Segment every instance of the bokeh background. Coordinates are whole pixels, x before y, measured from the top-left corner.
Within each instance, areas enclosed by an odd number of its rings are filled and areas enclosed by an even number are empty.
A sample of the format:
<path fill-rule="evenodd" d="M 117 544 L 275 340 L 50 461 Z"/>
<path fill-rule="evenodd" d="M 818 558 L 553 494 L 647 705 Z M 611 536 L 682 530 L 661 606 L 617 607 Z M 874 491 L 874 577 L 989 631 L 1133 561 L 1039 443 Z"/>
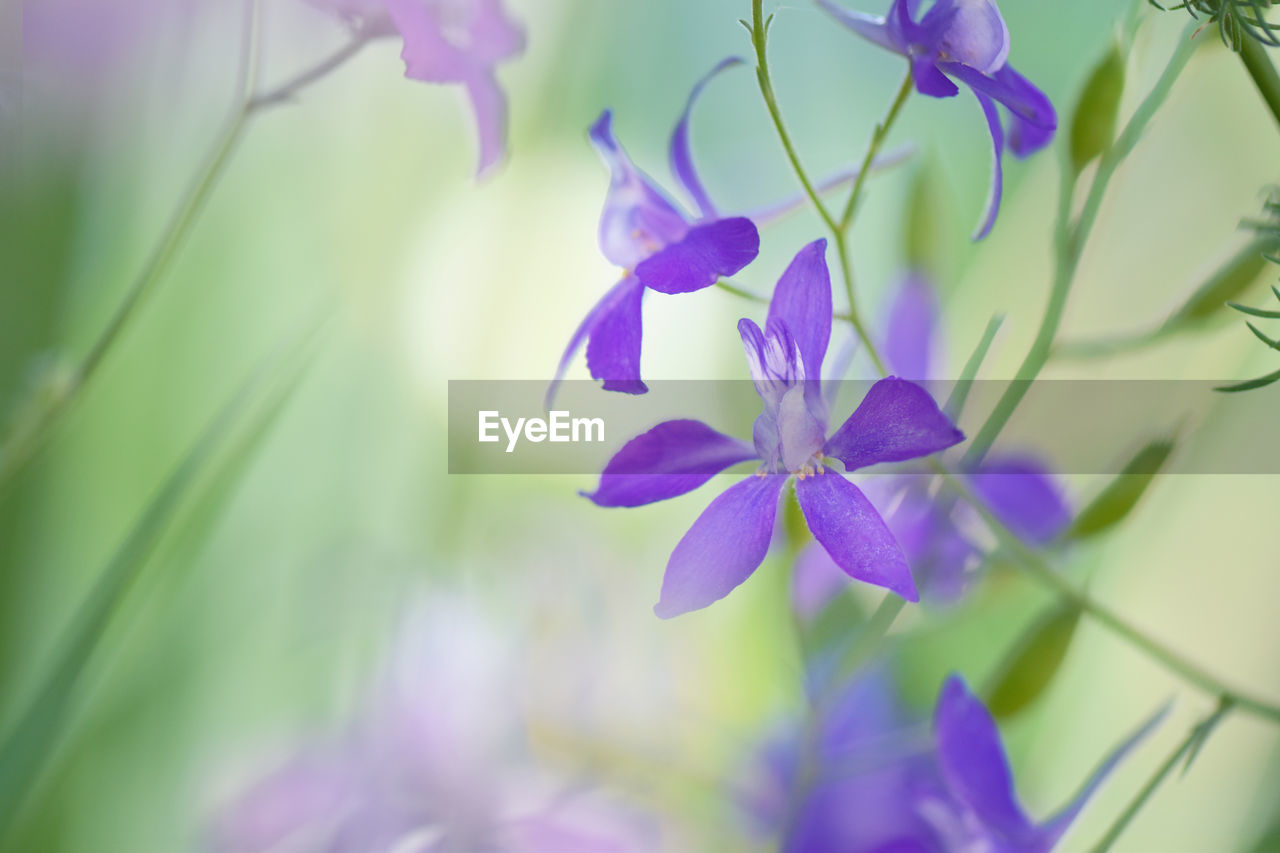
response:
<path fill-rule="evenodd" d="M 217 812 L 291 749 L 347 725 L 406 626 L 442 601 L 476 616 L 510 664 L 508 718 L 540 761 L 592 779 L 656 826 L 664 850 L 741 850 L 753 845 L 730 788 L 768 727 L 802 705 L 799 658 L 785 602 L 786 566 L 772 559 L 734 595 L 710 609 L 662 623 L 651 614 L 668 553 L 715 487 L 642 510 L 598 510 L 575 494 L 590 478 L 447 475 L 445 390 L 448 379 L 548 379 L 573 328 L 616 275 L 594 244 L 606 176 L 584 133 L 604 106 L 636 162 L 665 182 L 666 139 L 692 83 L 723 56 L 749 52 L 738 0 L 509 0 L 528 32 L 528 50 L 498 74 L 511 99 L 510 161 L 477 184 L 472 121 L 459 90 L 404 80 L 395 38 L 377 43 L 294 102 L 258 116 L 177 260 L 46 448 L 0 501 L 0 723 L 6 731 L 46 669 L 76 608 L 165 481 L 237 387 L 318 325 L 301 382 L 260 435 L 236 433 L 187 492 L 94 656 L 50 771 L 32 780 L 14 851 L 169 851 L 201 849 Z M 86 350 L 132 280 L 231 107 L 240 29 L 239 4 L 30 0 L 6 4 L 0 85 L 6 186 L 0 269 L 0 400 L 12 414 Z M 1236 223 L 1257 212 L 1280 159 L 1280 137 L 1236 58 L 1218 43 L 1204 46 L 1114 185 L 1081 269 L 1063 334 L 1093 337 L 1156 323 L 1245 239 Z M 1066 557 L 1063 568 L 1142 626 L 1232 682 L 1280 698 L 1280 575 L 1273 476 L 1162 478 L 1123 529 Z M 1004 212 L 990 240 L 969 244 L 988 181 L 989 142 L 975 102 L 912 99 L 890 141 L 917 146 L 913 163 L 873 180 L 854 243 L 860 283 L 873 316 L 903 269 L 903 201 L 916 168 L 931 168 L 939 211 L 933 262 L 945 303 L 949 364 L 962 363 L 994 310 L 1009 314 L 986 375 L 1010 376 L 1034 332 L 1048 287 L 1057 153 L 1008 165 Z M 1106 750 L 1157 705 L 1174 699 L 1173 716 L 1087 809 L 1063 849 L 1086 850 L 1212 702 L 1101 630 L 1085 624 L 1049 693 L 1004 728 L 1024 801 L 1041 816 L 1063 803 Z M 856 40 L 807 3 L 777 4 L 770 50 L 781 104 L 811 172 L 824 175 L 856 162 L 903 73 L 899 60 Z M 1241 713 L 1224 724 L 1187 775 L 1169 780 L 1118 846 L 1129 851 L 1249 850 L 1279 815 L 1280 729 Z M 908 611 L 894 629 L 899 678 L 910 701 L 927 710 L 945 673 L 958 669 L 980 684 L 1046 598 L 1011 576 L 993 581 L 959 609 Z M 758 207 L 796 191 L 748 69 L 734 70 L 711 86 L 695 117 L 695 149 L 712 193 L 726 209 Z M 1066 112 L 1129 4 L 1005 0 L 1014 63 Z M 647 300 L 645 374 L 654 378 L 743 378 L 735 320 L 763 312 L 725 292 Z M 1111 362 L 1053 365 L 1050 375 L 1086 378 L 1247 378 L 1274 368 L 1238 322 Z M 342 43 L 343 27 L 302 0 L 265 0 L 262 78 L 280 82 Z M 1126 113 L 1162 67 L 1185 16 L 1148 11 L 1131 59 Z M 821 234 L 817 218 L 804 211 L 765 231 L 762 255 L 739 282 L 765 293 L 796 248 Z M 1213 429 L 1274 430 L 1275 424 L 1238 424 L 1224 405 Z M 1074 477 L 1068 489 L 1080 504 L 1103 480 Z"/>

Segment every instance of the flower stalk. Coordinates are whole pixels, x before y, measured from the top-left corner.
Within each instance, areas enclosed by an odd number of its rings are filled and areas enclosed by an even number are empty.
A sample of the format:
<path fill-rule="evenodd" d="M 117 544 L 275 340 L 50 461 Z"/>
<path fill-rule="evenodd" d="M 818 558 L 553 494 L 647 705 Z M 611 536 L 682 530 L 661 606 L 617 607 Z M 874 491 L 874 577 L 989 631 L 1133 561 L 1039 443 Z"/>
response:
<path fill-rule="evenodd" d="M 1194 22 L 1185 28 L 1180 41 L 1160 78 L 1136 111 L 1117 140 L 1103 155 L 1078 219 L 1072 224 L 1069 217 L 1074 197 L 1075 177 L 1069 165 L 1065 164 L 1056 229 L 1056 267 L 1049 299 L 1036 336 L 1015 376 L 971 444 L 964 458 L 966 465 L 975 464 L 983 459 L 1051 357 L 1084 247 L 1090 235 L 1111 180 L 1117 170 L 1136 146 L 1148 124 L 1167 98 L 1171 89 L 1199 45 L 1194 39 L 1196 27 Z"/>
<path fill-rule="evenodd" d="M 844 317 L 851 325 L 880 375 L 887 375 L 886 367 L 861 317 L 856 296 L 848 236 L 865 181 L 878 154 L 911 89 L 912 78 L 909 71 L 884 120 L 877 126 L 845 208 L 839 220 L 826 208 L 802 164 L 783 120 L 773 88 L 767 57 L 767 31 L 771 19 L 763 16 L 763 0 L 752 0 L 752 21 L 749 28 L 757 62 L 757 78 L 763 99 L 792 168 L 818 214 L 828 229 L 837 253 L 848 304 L 848 314 Z"/>
<path fill-rule="evenodd" d="M 1093 849 L 1093 853 L 1105 853 L 1110 850 L 1130 823 L 1177 764 L 1185 758 L 1187 766 L 1203 744 L 1234 707 L 1230 698 L 1222 697 L 1215 712 L 1193 728 L 1188 735 L 1148 781 L 1102 839 Z"/>
<path fill-rule="evenodd" d="M 1276 122 L 1280 126 L 1280 77 L 1263 44 L 1254 38 L 1241 38 L 1239 53 L 1241 60 Z"/>
<path fill-rule="evenodd" d="M 247 6 L 235 105 L 209 155 L 167 223 L 148 260 L 81 361 L 71 371 L 67 380 L 47 406 L 38 410 L 35 422 L 16 425 L 0 444 L 0 494 L 4 493 L 41 449 L 73 406 L 147 299 L 162 280 L 226 170 L 247 129 L 251 118 L 267 109 L 289 101 L 303 89 L 336 70 L 372 40 L 376 33 L 359 30 L 343 48 L 275 89 L 257 95 L 260 39 L 259 0 L 247 0 Z"/>
<path fill-rule="evenodd" d="M 1224 683 L 1221 679 L 1180 655 L 1132 624 L 1127 619 L 1078 588 L 1069 580 L 1052 569 L 1041 555 L 1024 543 L 973 491 L 967 484 L 934 459 L 930 465 L 947 486 L 975 509 L 1002 545 L 1026 574 L 1064 600 L 1073 604 L 1100 624 L 1194 686 L 1229 701 L 1233 706 L 1280 724 L 1280 704 L 1235 690 Z"/>

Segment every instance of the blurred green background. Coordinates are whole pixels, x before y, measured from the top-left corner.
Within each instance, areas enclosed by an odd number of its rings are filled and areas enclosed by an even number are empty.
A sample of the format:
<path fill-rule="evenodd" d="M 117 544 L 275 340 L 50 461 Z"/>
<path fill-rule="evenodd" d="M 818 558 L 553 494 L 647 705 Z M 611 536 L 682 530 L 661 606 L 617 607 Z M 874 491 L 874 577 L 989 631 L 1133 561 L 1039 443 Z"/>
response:
<path fill-rule="evenodd" d="M 547 761 L 592 771 L 664 821 L 668 849 L 742 849 L 747 842 L 724 789 L 768 724 L 799 704 L 799 661 L 783 599 L 786 569 L 774 560 L 716 607 L 664 624 L 650 613 L 669 552 L 714 488 L 641 510 L 600 511 L 575 495 L 590 479 L 446 475 L 446 380 L 548 378 L 574 326 L 618 273 L 598 254 L 594 232 L 607 178 L 584 133 L 605 105 L 635 161 L 666 184 L 666 139 L 692 83 L 723 56 L 749 52 L 740 0 L 510 0 L 528 32 L 528 51 L 499 73 L 511 100 L 510 162 L 477 185 L 471 116 L 458 90 L 403 80 L 396 39 L 376 43 L 300 99 L 258 117 L 174 265 L 45 449 L 0 501 L 0 730 L 7 731 L 51 660 L 80 600 L 207 423 L 259 365 L 327 317 L 301 385 L 261 440 L 219 454 L 184 499 L 89 666 L 49 774 L 32 780 L 14 851 L 172 851 L 199 848 L 210 815 L 301 737 L 339 728 L 354 709 L 411 602 L 446 590 L 471 600 L 519 650 L 529 707 L 518 712 Z M 145 34 L 102 57 L 7 50 L 3 82 L 22 107 L 5 115 L 5 227 L 0 230 L 0 399 L 12 412 L 62 364 L 82 356 L 129 285 L 231 106 L 240 23 L 237 4 L 144 9 Z M 1112 191 L 1084 260 L 1063 334 L 1090 337 L 1155 323 L 1243 240 L 1236 223 L 1255 213 L 1280 161 L 1280 137 L 1235 57 L 1217 43 L 1200 51 Z M 1106 602 L 1230 682 L 1280 697 L 1280 576 L 1275 478 L 1194 476 L 1162 479 L 1123 530 L 1073 554 L 1068 567 Z M 993 310 L 1009 313 L 986 375 L 1010 376 L 1034 332 L 1048 287 L 1057 154 L 1008 163 L 1004 211 L 990 240 L 968 244 L 988 182 L 989 140 L 973 99 L 910 101 L 890 144 L 913 142 L 936 171 L 945 225 L 936 242 L 952 369 L 967 357 Z M 1063 803 L 1109 746 L 1162 701 L 1176 700 L 1173 716 L 1085 812 L 1063 849 L 1085 850 L 1212 702 L 1101 630 L 1085 624 L 1048 695 L 1005 728 L 1023 798 L 1041 816 Z M 900 60 L 856 40 L 805 2 L 779 4 L 770 47 L 780 102 L 811 172 L 822 175 L 856 162 L 902 75 Z M 1216 735 L 1190 773 L 1166 784 L 1118 846 L 1129 851 L 1246 850 L 1277 815 L 1280 730 L 1239 714 Z M 1045 598 L 1021 580 L 1002 578 L 956 611 L 909 612 L 899 622 L 906 693 L 926 708 L 945 673 L 957 668 L 979 683 Z M 796 189 L 747 68 L 712 85 L 695 118 L 694 145 L 712 194 L 727 209 L 758 207 Z M 1125 11 L 1111 0 L 1005 0 L 1014 63 L 1066 112 Z M 716 290 L 646 301 L 647 378 L 743 378 L 734 322 L 760 308 Z M 1261 374 L 1267 356 L 1235 322 L 1113 363 L 1054 365 L 1053 377 L 1230 378 Z M 902 207 L 914 164 L 873 180 L 854 243 L 856 269 L 873 315 L 902 269 Z M 264 80 L 283 80 L 342 43 L 342 27 L 300 0 L 267 0 L 263 36 Z M 1185 16 L 1151 12 L 1131 56 L 1127 113 L 1161 69 Z M 765 293 L 796 249 L 821 233 L 807 211 L 765 232 L 761 257 L 738 281 Z M 1070 484 L 1077 504 L 1101 484 L 1081 477 Z M 1239 428 L 1225 406 L 1214 429 Z"/>

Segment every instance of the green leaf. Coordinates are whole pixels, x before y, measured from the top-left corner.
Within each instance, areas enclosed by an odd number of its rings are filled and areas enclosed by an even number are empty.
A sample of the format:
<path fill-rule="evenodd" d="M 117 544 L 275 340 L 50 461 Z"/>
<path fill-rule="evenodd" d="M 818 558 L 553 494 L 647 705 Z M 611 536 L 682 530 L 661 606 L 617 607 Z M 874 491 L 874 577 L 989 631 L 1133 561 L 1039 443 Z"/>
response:
<path fill-rule="evenodd" d="M 1079 174 L 1089 162 L 1109 149 L 1115 138 L 1118 115 L 1125 79 L 1125 58 L 1118 44 L 1114 44 L 1094 69 L 1084 88 L 1072 122 L 1070 141 L 1070 156 L 1075 173 Z"/>
<path fill-rule="evenodd" d="M 215 458 L 219 457 L 247 411 L 275 373 L 274 390 L 259 415 L 224 464 L 228 466 L 211 484 L 212 496 L 228 494 L 231 482 L 245 472 L 251 450 L 260 442 L 302 376 L 302 347 L 269 359 L 218 412 L 145 509 L 72 618 L 58 650 L 26 706 L 0 742 L 0 842 L 8 832 L 70 727 L 83 674 L 118 610 L 172 524 L 181 507 L 188 505 L 191 492 Z"/>
<path fill-rule="evenodd" d="M 1246 325 L 1255 336 L 1270 348 L 1280 350 L 1280 340 L 1276 340 L 1271 338 L 1264 333 L 1256 326 L 1251 322 L 1247 322 Z"/>
<path fill-rule="evenodd" d="M 1082 610 L 1065 602 L 1043 616 L 1021 637 L 997 671 L 997 676 L 993 681 L 994 686 L 988 691 L 988 708 L 997 719 L 1008 718 L 1022 711 L 1043 694 L 1061 667 L 1080 620 Z"/>
<path fill-rule="evenodd" d="M 991 317 L 980 341 L 962 369 L 961 375 L 944 406 L 944 410 L 953 421 L 957 421 L 962 413 L 974 381 L 1004 320 L 1004 314 L 996 314 Z"/>
<path fill-rule="evenodd" d="M 1241 313 L 1248 315 L 1266 319 L 1280 319 L 1280 311 L 1274 311 L 1259 309 L 1234 302 L 1228 303 L 1231 308 Z"/>
<path fill-rule="evenodd" d="M 1265 387 L 1280 381 L 1280 370 L 1273 373 L 1253 380 L 1234 385 L 1217 387 L 1214 390 L 1224 393 L 1236 393 L 1254 390 Z"/>
<path fill-rule="evenodd" d="M 1129 462 L 1118 476 L 1089 504 L 1080 512 L 1067 535 L 1070 539 L 1082 540 L 1098 535 L 1112 528 L 1130 514 L 1174 449 L 1175 443 L 1171 438 L 1151 442 L 1141 449 Z"/>
<path fill-rule="evenodd" d="M 934 273 L 943 267 L 951 229 L 948 227 L 942 179 L 931 159 L 926 161 L 916 172 L 911 183 L 904 213 L 904 255 L 909 268 Z"/>
<path fill-rule="evenodd" d="M 1211 276 L 1170 316 L 1161 329 L 1161 333 L 1170 332 L 1198 324 L 1221 312 L 1225 306 L 1241 296 L 1262 274 L 1266 266 L 1265 252 L 1276 245 L 1274 239 L 1252 241 L 1239 251 Z"/>

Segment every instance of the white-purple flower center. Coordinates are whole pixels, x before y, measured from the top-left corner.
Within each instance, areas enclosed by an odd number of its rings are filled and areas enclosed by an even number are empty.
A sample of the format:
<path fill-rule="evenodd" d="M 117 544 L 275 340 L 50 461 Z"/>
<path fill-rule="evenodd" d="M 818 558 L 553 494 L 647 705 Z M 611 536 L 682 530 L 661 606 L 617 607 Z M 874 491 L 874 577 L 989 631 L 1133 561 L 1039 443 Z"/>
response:
<path fill-rule="evenodd" d="M 810 410 L 806 395 L 806 379 L 800 347 L 783 322 L 771 321 L 764 334 L 751 321 L 743 321 L 740 327 L 753 383 L 764 404 L 764 411 L 757 419 L 753 430 L 755 445 L 764 463 L 762 471 L 770 473 L 785 472 L 804 477 L 823 472 L 820 454 L 826 439 L 823 424 Z"/>

